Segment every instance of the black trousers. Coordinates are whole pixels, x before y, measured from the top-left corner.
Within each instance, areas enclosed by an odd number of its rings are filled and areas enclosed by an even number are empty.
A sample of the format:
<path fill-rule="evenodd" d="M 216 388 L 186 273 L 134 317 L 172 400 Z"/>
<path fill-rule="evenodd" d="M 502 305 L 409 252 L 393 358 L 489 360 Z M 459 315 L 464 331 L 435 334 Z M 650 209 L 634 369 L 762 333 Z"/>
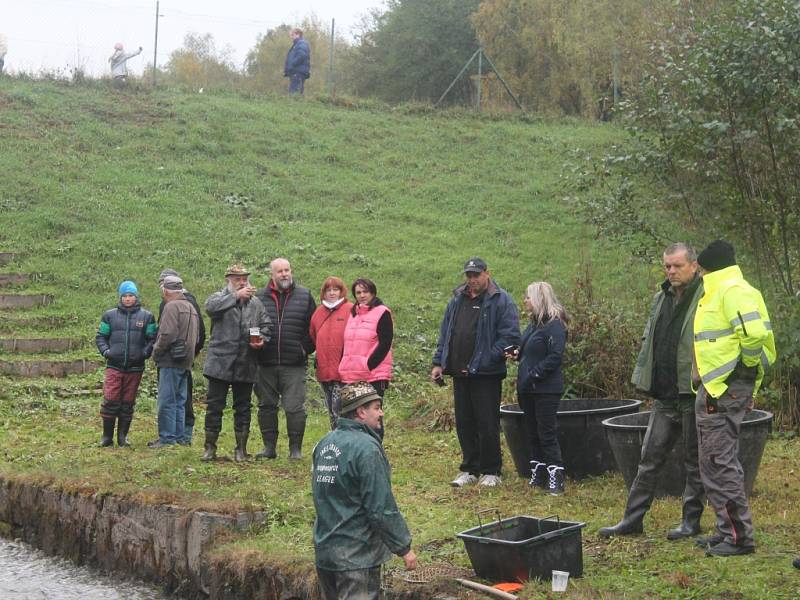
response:
<path fill-rule="evenodd" d="M 502 460 L 500 445 L 500 417 L 499 410 L 501 397 L 502 379 L 498 377 L 454 377 L 454 403 L 457 435 L 462 452 L 461 471 L 477 475 L 488 474 L 501 475 Z"/>
<path fill-rule="evenodd" d="M 560 394 L 548 394 L 520 393 L 518 397 L 520 405 L 524 413 L 527 432 L 532 453 L 531 459 L 553 465 L 563 466 L 562 457 L 557 435 L 557 413 L 560 401 Z"/>
<path fill-rule="evenodd" d="M 245 382 L 230 382 L 208 377 L 207 411 L 205 421 L 205 432 L 219 434 L 222 426 L 222 417 L 226 402 L 228 389 L 232 389 L 234 416 L 234 432 L 249 432 L 251 419 L 251 398 L 254 383 Z"/>

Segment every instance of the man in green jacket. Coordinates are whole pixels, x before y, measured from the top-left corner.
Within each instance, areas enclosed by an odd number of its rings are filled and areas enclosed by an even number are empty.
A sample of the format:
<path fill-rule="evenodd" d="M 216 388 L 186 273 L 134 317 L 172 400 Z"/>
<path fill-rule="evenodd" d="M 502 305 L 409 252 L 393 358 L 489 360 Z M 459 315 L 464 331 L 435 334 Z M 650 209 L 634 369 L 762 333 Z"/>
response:
<path fill-rule="evenodd" d="M 697 254 L 692 247 L 683 243 L 675 243 L 664 249 L 663 258 L 666 279 L 654 299 L 642 340 L 642 346 L 631 380 L 638 390 L 652 396 L 655 400 L 642 447 L 642 452 L 637 474 L 630 489 L 623 519 L 615 526 L 601 528 L 597 533 L 602 537 L 643 533 L 643 517 L 651 506 L 659 476 L 668 455 L 682 432 L 684 461 L 686 473 L 681 524 L 667 533 L 667 539 L 674 540 L 696 535 L 700 532 L 700 521 L 704 504 L 704 492 L 698 464 L 698 441 L 696 429 L 692 383 L 693 323 L 699 299 L 703 296 L 702 282 L 698 274 Z"/>
<path fill-rule="evenodd" d="M 417 558 L 411 547 L 411 537 L 405 521 L 398 508 L 391 490 L 390 467 L 377 432 L 383 415 L 382 400 L 369 383 L 360 382 L 344 386 L 341 391 L 341 410 L 336 429 L 328 434 L 314 447 L 312 469 L 312 494 L 317 515 L 313 534 L 318 578 L 323 600 L 350 599 L 380 599 L 381 565 L 394 554 L 402 557 L 408 570 L 417 568 Z"/>

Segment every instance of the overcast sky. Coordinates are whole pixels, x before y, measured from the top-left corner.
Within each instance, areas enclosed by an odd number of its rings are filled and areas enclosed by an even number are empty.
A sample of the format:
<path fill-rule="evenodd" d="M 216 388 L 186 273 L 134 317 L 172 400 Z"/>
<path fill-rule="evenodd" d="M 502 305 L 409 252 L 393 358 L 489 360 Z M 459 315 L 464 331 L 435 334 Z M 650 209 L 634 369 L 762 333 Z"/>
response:
<path fill-rule="evenodd" d="M 153 61 L 156 0 L 0 0 L 0 30 L 7 38 L 9 47 L 4 67 L 12 72 L 60 71 L 66 74 L 76 66 L 83 67 L 86 73 L 97 76 L 108 72 L 108 59 L 116 42 L 122 42 L 127 52 L 143 46 L 142 54 L 130 60 L 128 66 L 131 73 L 140 74 L 145 66 Z M 158 63 L 163 66 L 172 51 L 182 46 L 186 33 L 212 34 L 218 49 L 230 45 L 234 51 L 233 57 L 237 65 L 241 66 L 248 50 L 253 47 L 259 34 L 282 24 L 297 25 L 306 16 L 314 14 L 329 27 L 332 18 L 336 19 L 336 30 L 349 37 L 362 16 L 372 8 L 383 8 L 383 0 L 160 0 Z"/>

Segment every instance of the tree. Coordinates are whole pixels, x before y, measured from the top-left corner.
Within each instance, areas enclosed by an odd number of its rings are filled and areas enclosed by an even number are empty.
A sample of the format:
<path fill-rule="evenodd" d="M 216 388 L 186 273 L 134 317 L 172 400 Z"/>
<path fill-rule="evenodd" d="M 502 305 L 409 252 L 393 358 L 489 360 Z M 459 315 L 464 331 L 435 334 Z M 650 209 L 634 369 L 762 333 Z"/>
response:
<path fill-rule="evenodd" d="M 358 43 L 347 56 L 346 68 L 350 91 L 363 96 L 374 96 L 390 102 L 413 100 L 436 101 L 478 47 L 477 41 L 469 17 L 479 6 L 481 0 L 389 0 L 387 10 L 382 13 L 373 13 L 367 29 L 361 35 Z M 452 98 L 456 101 L 466 99 L 471 91 L 468 79 L 461 83 Z"/>
<path fill-rule="evenodd" d="M 211 32 L 204 35 L 190 33 L 185 36 L 183 48 L 176 50 L 172 52 L 166 69 L 169 75 L 181 84 L 204 88 L 228 86 L 240 77 L 231 59 L 233 50 L 228 47 L 217 51 Z"/>

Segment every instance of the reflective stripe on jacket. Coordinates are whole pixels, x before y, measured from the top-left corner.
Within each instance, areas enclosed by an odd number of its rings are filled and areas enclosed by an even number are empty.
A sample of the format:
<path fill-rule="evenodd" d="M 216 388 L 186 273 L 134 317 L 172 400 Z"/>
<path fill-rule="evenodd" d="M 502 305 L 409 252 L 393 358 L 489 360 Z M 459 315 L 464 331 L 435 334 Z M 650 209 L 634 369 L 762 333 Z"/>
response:
<path fill-rule="evenodd" d="M 358 306 L 355 315 L 350 318 L 346 325 L 344 335 L 344 351 L 342 359 L 339 365 L 339 374 L 343 383 L 353 383 L 359 381 L 388 381 L 392 379 L 392 351 L 390 350 L 378 366 L 371 371 L 366 363 L 379 344 L 377 331 L 378 323 L 383 314 L 390 310 L 383 304 L 374 307 Z"/>
<path fill-rule="evenodd" d="M 753 394 L 758 391 L 766 369 L 776 361 L 776 349 L 770 319 L 761 293 L 745 281 L 739 267 L 735 265 L 720 270 L 705 274 L 703 278 L 705 293 L 699 302 L 694 323 L 694 347 L 699 375 L 707 392 L 714 398 L 719 398 L 728 388 L 726 380 L 740 360 L 746 367 L 759 367 Z"/>

